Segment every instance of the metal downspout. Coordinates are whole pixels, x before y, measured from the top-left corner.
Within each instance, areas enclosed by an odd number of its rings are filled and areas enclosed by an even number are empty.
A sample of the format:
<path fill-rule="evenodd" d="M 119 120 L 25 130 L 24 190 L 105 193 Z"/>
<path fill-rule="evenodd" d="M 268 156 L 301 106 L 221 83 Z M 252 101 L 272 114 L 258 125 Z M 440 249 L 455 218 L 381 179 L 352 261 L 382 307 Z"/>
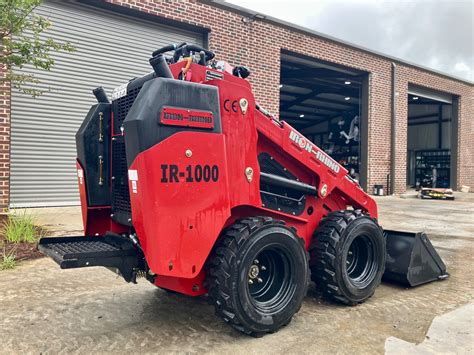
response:
<path fill-rule="evenodd" d="M 392 90 L 391 121 L 391 147 L 390 170 L 390 188 L 389 193 L 394 195 L 395 187 L 395 179 L 396 149 L 396 136 L 397 132 L 396 125 L 396 101 L 397 97 L 396 88 L 396 80 L 397 68 L 396 64 L 392 62 L 392 85 L 391 90 Z"/>

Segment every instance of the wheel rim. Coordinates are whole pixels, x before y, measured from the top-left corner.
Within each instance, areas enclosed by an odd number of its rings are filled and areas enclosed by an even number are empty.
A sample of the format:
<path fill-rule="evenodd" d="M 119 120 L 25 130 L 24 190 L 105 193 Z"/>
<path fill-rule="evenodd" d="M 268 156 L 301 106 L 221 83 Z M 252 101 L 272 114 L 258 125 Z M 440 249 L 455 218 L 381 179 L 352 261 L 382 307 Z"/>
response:
<path fill-rule="evenodd" d="M 365 287 L 372 282 L 377 270 L 377 264 L 375 256 L 376 253 L 374 245 L 367 236 L 361 235 L 354 238 L 347 252 L 345 260 L 345 269 L 350 282 L 355 286 L 361 288 Z"/>
<path fill-rule="evenodd" d="M 272 314 L 286 306 L 291 300 L 297 286 L 292 281 L 295 276 L 295 266 L 284 250 L 277 247 L 267 247 L 258 253 L 249 267 L 247 275 L 247 281 L 250 300 L 255 307 L 262 312 L 268 314 Z"/>

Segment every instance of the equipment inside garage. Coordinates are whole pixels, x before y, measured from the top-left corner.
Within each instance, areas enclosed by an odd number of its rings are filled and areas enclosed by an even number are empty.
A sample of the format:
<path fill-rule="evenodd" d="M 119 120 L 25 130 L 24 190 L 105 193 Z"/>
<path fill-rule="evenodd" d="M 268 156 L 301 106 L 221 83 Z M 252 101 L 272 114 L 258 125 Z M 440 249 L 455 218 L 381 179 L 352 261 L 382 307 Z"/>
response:
<path fill-rule="evenodd" d="M 357 70 L 307 58 L 291 53 L 283 52 L 281 56 L 280 118 L 288 122 L 314 143 L 321 147 L 329 155 L 348 170 L 351 176 L 357 180 L 361 181 L 361 146 L 367 142 L 361 139 L 361 124 L 365 121 L 363 112 L 362 97 L 365 73 Z"/>
<path fill-rule="evenodd" d="M 452 158 L 451 145 L 453 133 L 452 127 L 453 107 L 451 98 L 439 98 L 437 101 L 434 97 L 422 96 L 415 92 L 408 94 L 408 116 L 407 169 L 407 184 L 418 189 L 423 188 L 448 188 L 452 186 L 451 175 L 451 162 Z"/>

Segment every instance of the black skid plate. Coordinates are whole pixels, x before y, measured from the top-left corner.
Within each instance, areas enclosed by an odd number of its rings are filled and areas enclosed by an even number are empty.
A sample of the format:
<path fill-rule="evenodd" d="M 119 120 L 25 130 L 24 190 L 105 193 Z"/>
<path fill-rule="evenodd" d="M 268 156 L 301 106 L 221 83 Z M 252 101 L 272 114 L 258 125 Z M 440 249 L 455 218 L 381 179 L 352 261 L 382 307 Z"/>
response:
<path fill-rule="evenodd" d="M 38 244 L 38 250 L 44 254 L 50 257 L 59 264 L 62 269 L 76 268 L 96 266 L 101 266 L 118 270 L 127 282 L 134 281 L 134 274 L 138 269 L 142 269 L 143 259 L 139 250 L 127 239 L 123 237 L 114 235 L 86 237 L 82 236 L 60 237 L 51 237 L 41 238 Z"/>

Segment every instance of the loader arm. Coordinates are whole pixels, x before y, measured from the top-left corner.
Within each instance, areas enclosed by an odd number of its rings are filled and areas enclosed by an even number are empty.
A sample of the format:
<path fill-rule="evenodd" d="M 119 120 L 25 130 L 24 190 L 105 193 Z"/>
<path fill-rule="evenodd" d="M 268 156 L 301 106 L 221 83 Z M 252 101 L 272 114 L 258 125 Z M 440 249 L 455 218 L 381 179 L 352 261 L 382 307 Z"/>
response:
<path fill-rule="evenodd" d="M 342 199 L 347 206 L 351 206 L 355 209 L 361 209 L 372 217 L 377 219 L 377 207 L 375 201 L 366 193 L 362 189 L 358 183 L 348 176 L 348 172 L 344 167 L 331 158 L 323 151 L 307 139 L 300 133 L 290 125 L 284 121 L 280 121 L 265 115 L 257 110 L 255 117 L 257 130 L 259 134 L 264 136 L 278 147 L 283 150 L 315 175 L 317 194 L 317 198 L 324 199 L 330 196 L 337 199 Z"/>

